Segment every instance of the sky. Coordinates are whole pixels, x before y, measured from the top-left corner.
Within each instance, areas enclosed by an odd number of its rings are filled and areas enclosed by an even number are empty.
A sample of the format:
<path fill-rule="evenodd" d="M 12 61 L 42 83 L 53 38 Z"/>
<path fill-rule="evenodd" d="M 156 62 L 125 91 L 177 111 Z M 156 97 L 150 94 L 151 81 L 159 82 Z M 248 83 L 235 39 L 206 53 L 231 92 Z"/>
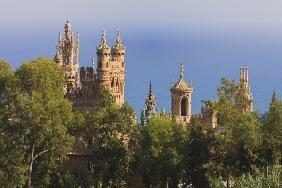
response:
<path fill-rule="evenodd" d="M 81 39 L 80 58 L 80 65 L 90 65 L 91 58 L 96 57 L 95 50 L 100 41 L 101 30 L 105 27 L 109 46 L 114 44 L 117 27 L 121 30 L 122 41 L 127 48 L 126 61 L 127 70 L 126 91 L 126 99 L 138 113 L 143 107 L 148 88 L 148 83 L 152 80 L 153 90 L 157 97 L 157 108 L 166 108 L 169 112 L 170 106 L 169 86 L 179 78 L 179 63 L 185 63 L 185 78 L 192 81 L 194 89 L 192 111 L 197 113 L 201 106 L 201 100 L 216 99 L 216 89 L 222 76 L 238 81 L 240 66 L 249 66 L 252 91 L 255 99 L 255 109 L 262 113 L 267 109 L 271 94 L 275 90 L 282 95 L 281 81 L 282 59 L 282 0 L 156 0 L 40 0 L 0 0 L 0 59 L 6 59 L 16 68 L 25 60 L 30 60 L 38 56 L 54 57 L 57 37 L 59 31 L 63 32 L 64 23 L 69 19 L 72 24 L 74 32 L 80 32 Z"/>
<path fill-rule="evenodd" d="M 122 25 L 124 24 L 145 25 L 164 24 L 181 25 L 187 27 L 192 25 L 199 26 L 203 25 L 213 27 L 276 27 L 277 23 L 281 25 L 282 14 L 281 10 L 282 2 L 279 0 L 204 0 L 144 0 L 99 0 L 31 0 L 27 0 L 23 1 L 15 0 L 1 0 L 1 14 L 0 23 L 6 25 L 30 25 L 41 24 L 45 26 L 60 24 L 69 18 L 75 24 L 87 26 L 91 25 L 116 24 Z"/>

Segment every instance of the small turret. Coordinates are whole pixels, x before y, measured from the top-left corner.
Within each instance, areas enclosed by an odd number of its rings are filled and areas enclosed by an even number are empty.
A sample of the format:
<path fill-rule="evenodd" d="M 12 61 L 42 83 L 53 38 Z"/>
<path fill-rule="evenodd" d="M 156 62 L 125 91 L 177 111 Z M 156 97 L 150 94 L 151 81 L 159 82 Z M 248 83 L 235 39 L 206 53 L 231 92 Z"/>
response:
<path fill-rule="evenodd" d="M 54 58 L 54 62 L 60 65 L 62 65 L 63 61 L 62 55 L 61 55 L 59 51 L 58 50 Z"/>
<path fill-rule="evenodd" d="M 118 28 L 117 33 L 116 40 L 116 44 L 113 46 L 111 50 L 112 58 L 113 61 L 117 61 L 119 62 L 121 67 L 123 68 L 125 67 L 124 63 L 125 57 L 124 59 L 125 55 L 125 47 L 122 45 L 121 40 L 120 34 L 120 30 Z"/>
<path fill-rule="evenodd" d="M 55 56 L 54 61 L 61 66 L 65 74 L 65 77 L 66 81 L 64 90 L 66 95 L 71 96 L 75 96 L 73 94 L 78 92 L 76 91 L 80 88 L 80 84 L 79 63 L 79 35 L 78 33 L 77 38 L 75 41 L 74 38 L 72 30 L 72 27 L 69 21 L 67 21 L 64 27 L 65 33 L 65 35 L 63 39 L 60 32 L 58 38 L 57 51 Z M 73 95 L 69 95 L 69 93 L 73 93 L 71 94 Z M 71 97 L 74 98 L 76 97 Z"/>
<path fill-rule="evenodd" d="M 97 74 L 99 82 L 99 85 L 101 89 L 105 89 L 110 90 L 110 72 L 111 68 L 110 59 L 111 58 L 110 53 L 110 49 L 107 44 L 106 39 L 106 34 L 104 29 L 103 28 L 102 33 L 101 43 L 97 48 L 97 62 L 98 60 Z"/>
<path fill-rule="evenodd" d="M 152 93 L 152 85 L 150 81 L 149 90 L 145 103 L 146 107 L 146 115 L 149 114 L 147 115 L 151 114 L 150 115 L 156 112 L 156 106 L 155 108 L 156 102 L 156 98 Z"/>

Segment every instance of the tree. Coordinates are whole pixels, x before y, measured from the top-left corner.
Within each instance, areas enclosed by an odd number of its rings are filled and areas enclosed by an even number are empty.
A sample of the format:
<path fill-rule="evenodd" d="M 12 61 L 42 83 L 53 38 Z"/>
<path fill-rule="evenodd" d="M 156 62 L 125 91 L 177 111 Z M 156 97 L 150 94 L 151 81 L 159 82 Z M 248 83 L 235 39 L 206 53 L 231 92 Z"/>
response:
<path fill-rule="evenodd" d="M 191 129 L 186 142 L 184 152 L 184 158 L 183 162 L 184 170 L 186 175 L 185 179 L 186 184 L 188 185 L 192 183 L 193 187 L 198 188 L 207 187 L 209 186 L 208 181 L 206 175 L 207 170 L 204 165 L 208 163 L 209 155 L 209 140 L 206 133 L 203 132 L 200 122 L 191 122 Z"/>
<path fill-rule="evenodd" d="M 85 122 L 84 137 L 87 144 L 87 149 L 93 151 L 90 155 L 90 172 L 93 182 L 89 183 L 98 188 L 99 186 L 106 187 L 120 187 L 129 186 L 129 179 L 133 172 L 133 169 L 135 150 L 137 142 L 136 137 L 136 126 L 134 122 L 135 114 L 131 107 L 127 104 L 125 104 L 121 107 L 116 106 L 115 102 L 110 94 L 105 91 L 100 93 L 100 97 L 101 101 L 99 105 L 91 110 L 86 114 Z"/>
<path fill-rule="evenodd" d="M 215 143 L 213 148 L 214 150 L 213 157 L 214 165 L 212 169 L 216 169 L 220 173 L 216 176 L 221 176 L 226 183 L 227 183 L 227 187 L 230 187 L 230 178 L 233 176 L 238 176 L 240 173 L 252 171 L 251 170 L 252 165 L 256 164 L 258 157 L 258 150 L 261 143 L 261 137 L 259 133 L 260 122 L 257 114 L 252 112 L 245 112 L 236 105 L 236 96 L 238 88 L 234 81 L 230 81 L 226 79 L 222 79 L 221 86 L 218 87 L 218 93 L 219 99 L 215 106 L 217 113 L 218 120 L 218 124 L 214 132 Z"/>
<path fill-rule="evenodd" d="M 14 72 L 11 66 L 5 61 L 0 61 L 0 150 L 2 155 L 0 157 L 0 187 L 11 187 L 22 186 L 26 180 L 24 175 L 25 171 L 24 158 L 23 153 L 24 149 L 20 143 L 22 143 L 22 137 L 14 133 L 17 129 L 16 128 L 18 123 L 17 116 L 19 94 L 16 92 L 15 87 L 16 81 Z"/>
<path fill-rule="evenodd" d="M 24 166 L 26 181 L 26 186 L 30 188 L 32 184 L 38 186 L 44 186 L 45 181 L 50 181 L 51 172 L 55 172 L 58 166 L 62 165 L 62 160 L 65 159 L 72 146 L 72 137 L 68 133 L 68 128 L 72 121 L 73 116 L 70 102 L 64 98 L 63 88 L 64 80 L 64 75 L 61 69 L 53 62 L 46 58 L 41 57 L 29 62 L 25 62 L 14 72 L 14 81 L 11 87 L 5 87 L 4 91 L 10 91 L 9 95 L 1 95 L 1 102 L 9 101 L 9 109 L 4 117 L 6 124 L 6 128 L 5 136 L 14 138 L 11 147 L 19 148 L 20 155 L 25 158 L 19 164 Z M 6 106 L 1 106 L 1 110 L 5 111 Z M 3 141 L 9 143 L 8 139 Z M 20 186 L 21 182 L 17 185 Z"/>
<path fill-rule="evenodd" d="M 263 142 L 264 158 L 267 165 L 273 164 L 277 162 L 281 161 L 282 157 L 282 141 L 281 143 L 282 137 L 282 101 L 277 99 L 275 93 L 273 94 L 272 100 L 270 104 L 268 112 L 266 113 L 262 128 L 263 136 Z"/>
<path fill-rule="evenodd" d="M 182 180 L 183 174 L 182 164 L 184 156 L 183 157 L 183 152 L 185 141 L 185 132 L 182 126 L 177 123 L 173 120 L 163 117 L 154 117 L 150 119 L 147 125 L 142 127 L 141 132 L 141 154 L 140 152 L 141 160 L 141 165 L 143 173 L 144 184 L 148 187 L 177 187 Z"/>

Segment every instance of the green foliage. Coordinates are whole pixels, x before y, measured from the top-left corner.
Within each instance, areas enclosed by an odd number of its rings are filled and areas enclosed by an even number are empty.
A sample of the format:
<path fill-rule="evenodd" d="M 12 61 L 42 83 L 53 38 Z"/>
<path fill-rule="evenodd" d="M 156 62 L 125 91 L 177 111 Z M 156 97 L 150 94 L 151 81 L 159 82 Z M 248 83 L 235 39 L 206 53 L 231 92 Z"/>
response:
<path fill-rule="evenodd" d="M 208 187 L 208 180 L 206 176 L 207 169 L 205 168 L 205 164 L 208 163 L 209 151 L 209 139 L 207 135 L 203 131 L 199 122 L 194 122 L 192 125 L 189 136 L 185 145 L 184 154 L 183 166 L 186 173 L 185 179 L 183 180 L 188 186 L 190 182 L 191 184 L 192 182 L 193 187 L 198 188 L 204 187 Z"/>
<path fill-rule="evenodd" d="M 132 167 L 134 163 L 135 148 L 137 143 L 136 136 L 136 127 L 134 121 L 135 114 L 133 110 L 126 104 L 121 107 L 116 106 L 111 96 L 104 92 L 101 95 L 101 101 L 100 105 L 96 107 L 88 113 L 86 114 L 85 139 L 87 143 L 87 148 L 93 150 L 90 162 L 91 166 L 90 173 L 93 182 L 91 183 L 97 188 L 99 184 L 104 187 L 122 187 L 128 185 L 130 176 L 133 172 Z"/>
<path fill-rule="evenodd" d="M 4 137 L 5 144 L 3 147 L 7 156 L 14 158 L 16 169 L 20 168 L 19 173 L 21 173 L 20 180 L 15 180 L 15 185 L 21 186 L 25 180 L 28 187 L 32 184 L 37 187 L 41 187 L 50 182 L 51 176 L 61 164 L 70 150 L 72 145 L 72 138 L 68 133 L 68 127 L 71 123 L 73 118 L 71 105 L 69 101 L 64 98 L 63 92 L 64 76 L 62 71 L 57 65 L 47 58 L 38 58 L 31 62 L 25 62 L 14 73 L 9 66 L 2 64 L 1 68 L 6 67 L 6 77 L 1 74 L 1 102 L 0 111 L 4 112 L 1 116 L 1 133 Z M 3 84 L 5 79 L 11 80 L 11 84 Z M 9 159 L 6 163 L 13 164 Z M 9 172 L 6 168 L 4 172 Z M 9 138 L 13 139 L 10 142 Z"/>
<path fill-rule="evenodd" d="M 223 78 L 218 89 L 218 99 L 214 101 L 204 101 L 205 105 L 212 109 L 217 114 L 217 128 L 210 130 L 202 130 L 201 121 L 194 120 L 188 130 L 184 130 L 182 125 L 178 124 L 175 120 L 161 116 L 152 117 L 147 125 L 137 127 L 135 121 L 135 113 L 127 103 L 120 107 L 116 105 L 112 96 L 106 91 L 100 93 L 99 99 L 100 103 L 92 109 L 84 112 L 73 112 L 71 104 L 68 100 L 64 98 L 63 87 L 65 81 L 63 72 L 57 65 L 47 58 L 40 57 L 30 62 L 24 62 L 15 72 L 6 61 L 0 61 L 0 150 L 4 155 L 0 155 L 0 187 L 118 187 L 133 187 L 132 180 L 134 176 L 142 175 L 144 185 L 148 187 L 188 187 L 192 185 L 196 188 L 207 187 L 219 188 L 224 187 L 233 188 L 254 187 L 278 187 L 281 181 L 282 141 L 282 102 L 274 95 L 267 113 L 262 117 L 253 112 L 243 112 L 241 104 L 245 102 L 240 96 L 239 86 L 233 81 Z M 81 153 L 90 167 L 86 170 L 82 167 L 70 170 L 66 168 L 67 158 L 70 151 Z"/>
<path fill-rule="evenodd" d="M 142 150 L 140 155 L 142 163 L 141 166 L 143 170 L 143 174 L 144 182 L 147 187 L 152 186 L 157 186 L 164 187 L 168 184 L 170 186 L 175 186 L 179 184 L 182 178 L 182 168 L 181 166 L 184 158 L 183 153 L 183 148 L 185 141 L 185 132 L 182 126 L 178 124 L 174 121 L 170 119 L 161 117 L 159 118 L 151 118 L 146 126 L 143 126 L 141 131 L 142 137 L 140 142 Z"/>
<path fill-rule="evenodd" d="M 265 161 L 269 164 L 273 164 L 277 162 L 282 160 L 282 108 L 282 101 L 280 100 L 273 100 L 270 105 L 269 110 L 266 114 L 265 119 L 263 122 L 262 130 L 263 134 L 263 143 L 264 157 Z"/>
<path fill-rule="evenodd" d="M 279 165 L 274 165 L 264 169 L 260 169 L 256 168 L 252 173 L 244 173 L 242 174 L 238 177 L 232 177 L 231 180 L 230 187 L 233 188 L 279 188 L 281 187 L 282 173 L 281 166 Z M 212 180 L 213 182 L 213 188 L 223 188 L 225 187 L 223 182 L 221 178 L 216 178 Z"/>
<path fill-rule="evenodd" d="M 24 162 L 23 149 L 24 149 L 20 143 L 22 143 L 22 138 L 14 134 L 13 130 L 17 125 L 16 115 L 17 111 L 18 98 L 17 93 L 15 90 L 15 76 L 11 66 L 5 61 L 0 61 L 0 149 L 1 153 L 0 158 L 0 187 L 14 187 L 22 185 L 25 183 L 25 178 L 24 174 L 26 169 L 22 162 Z"/>
<path fill-rule="evenodd" d="M 249 172 L 258 161 L 259 151 L 261 143 L 261 137 L 259 129 L 260 127 L 259 117 L 256 113 L 248 112 L 244 112 L 237 106 L 235 102 L 238 86 L 232 81 L 226 79 L 222 79 L 222 84 L 218 88 L 219 101 L 214 106 L 217 112 L 217 126 L 213 134 L 214 140 L 212 158 L 213 163 L 209 167 L 214 170 L 217 173 L 209 176 L 222 177 L 229 188 L 230 178 L 233 176 L 237 176 L 242 173 Z"/>

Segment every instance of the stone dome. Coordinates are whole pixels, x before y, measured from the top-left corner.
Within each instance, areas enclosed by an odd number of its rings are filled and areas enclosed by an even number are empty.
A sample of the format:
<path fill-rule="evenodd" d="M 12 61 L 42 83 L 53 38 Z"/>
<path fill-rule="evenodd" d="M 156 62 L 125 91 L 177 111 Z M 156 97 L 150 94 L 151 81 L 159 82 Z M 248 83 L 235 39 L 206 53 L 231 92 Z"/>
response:
<path fill-rule="evenodd" d="M 179 91 L 188 92 L 192 92 L 192 85 L 186 82 L 184 78 L 184 68 L 183 64 L 181 64 L 180 71 L 180 77 L 178 81 L 177 79 L 177 81 L 170 89 L 173 91 Z"/>
<path fill-rule="evenodd" d="M 192 90 L 192 86 L 186 82 L 183 78 L 181 78 L 170 88 L 173 90 L 188 91 Z"/>

